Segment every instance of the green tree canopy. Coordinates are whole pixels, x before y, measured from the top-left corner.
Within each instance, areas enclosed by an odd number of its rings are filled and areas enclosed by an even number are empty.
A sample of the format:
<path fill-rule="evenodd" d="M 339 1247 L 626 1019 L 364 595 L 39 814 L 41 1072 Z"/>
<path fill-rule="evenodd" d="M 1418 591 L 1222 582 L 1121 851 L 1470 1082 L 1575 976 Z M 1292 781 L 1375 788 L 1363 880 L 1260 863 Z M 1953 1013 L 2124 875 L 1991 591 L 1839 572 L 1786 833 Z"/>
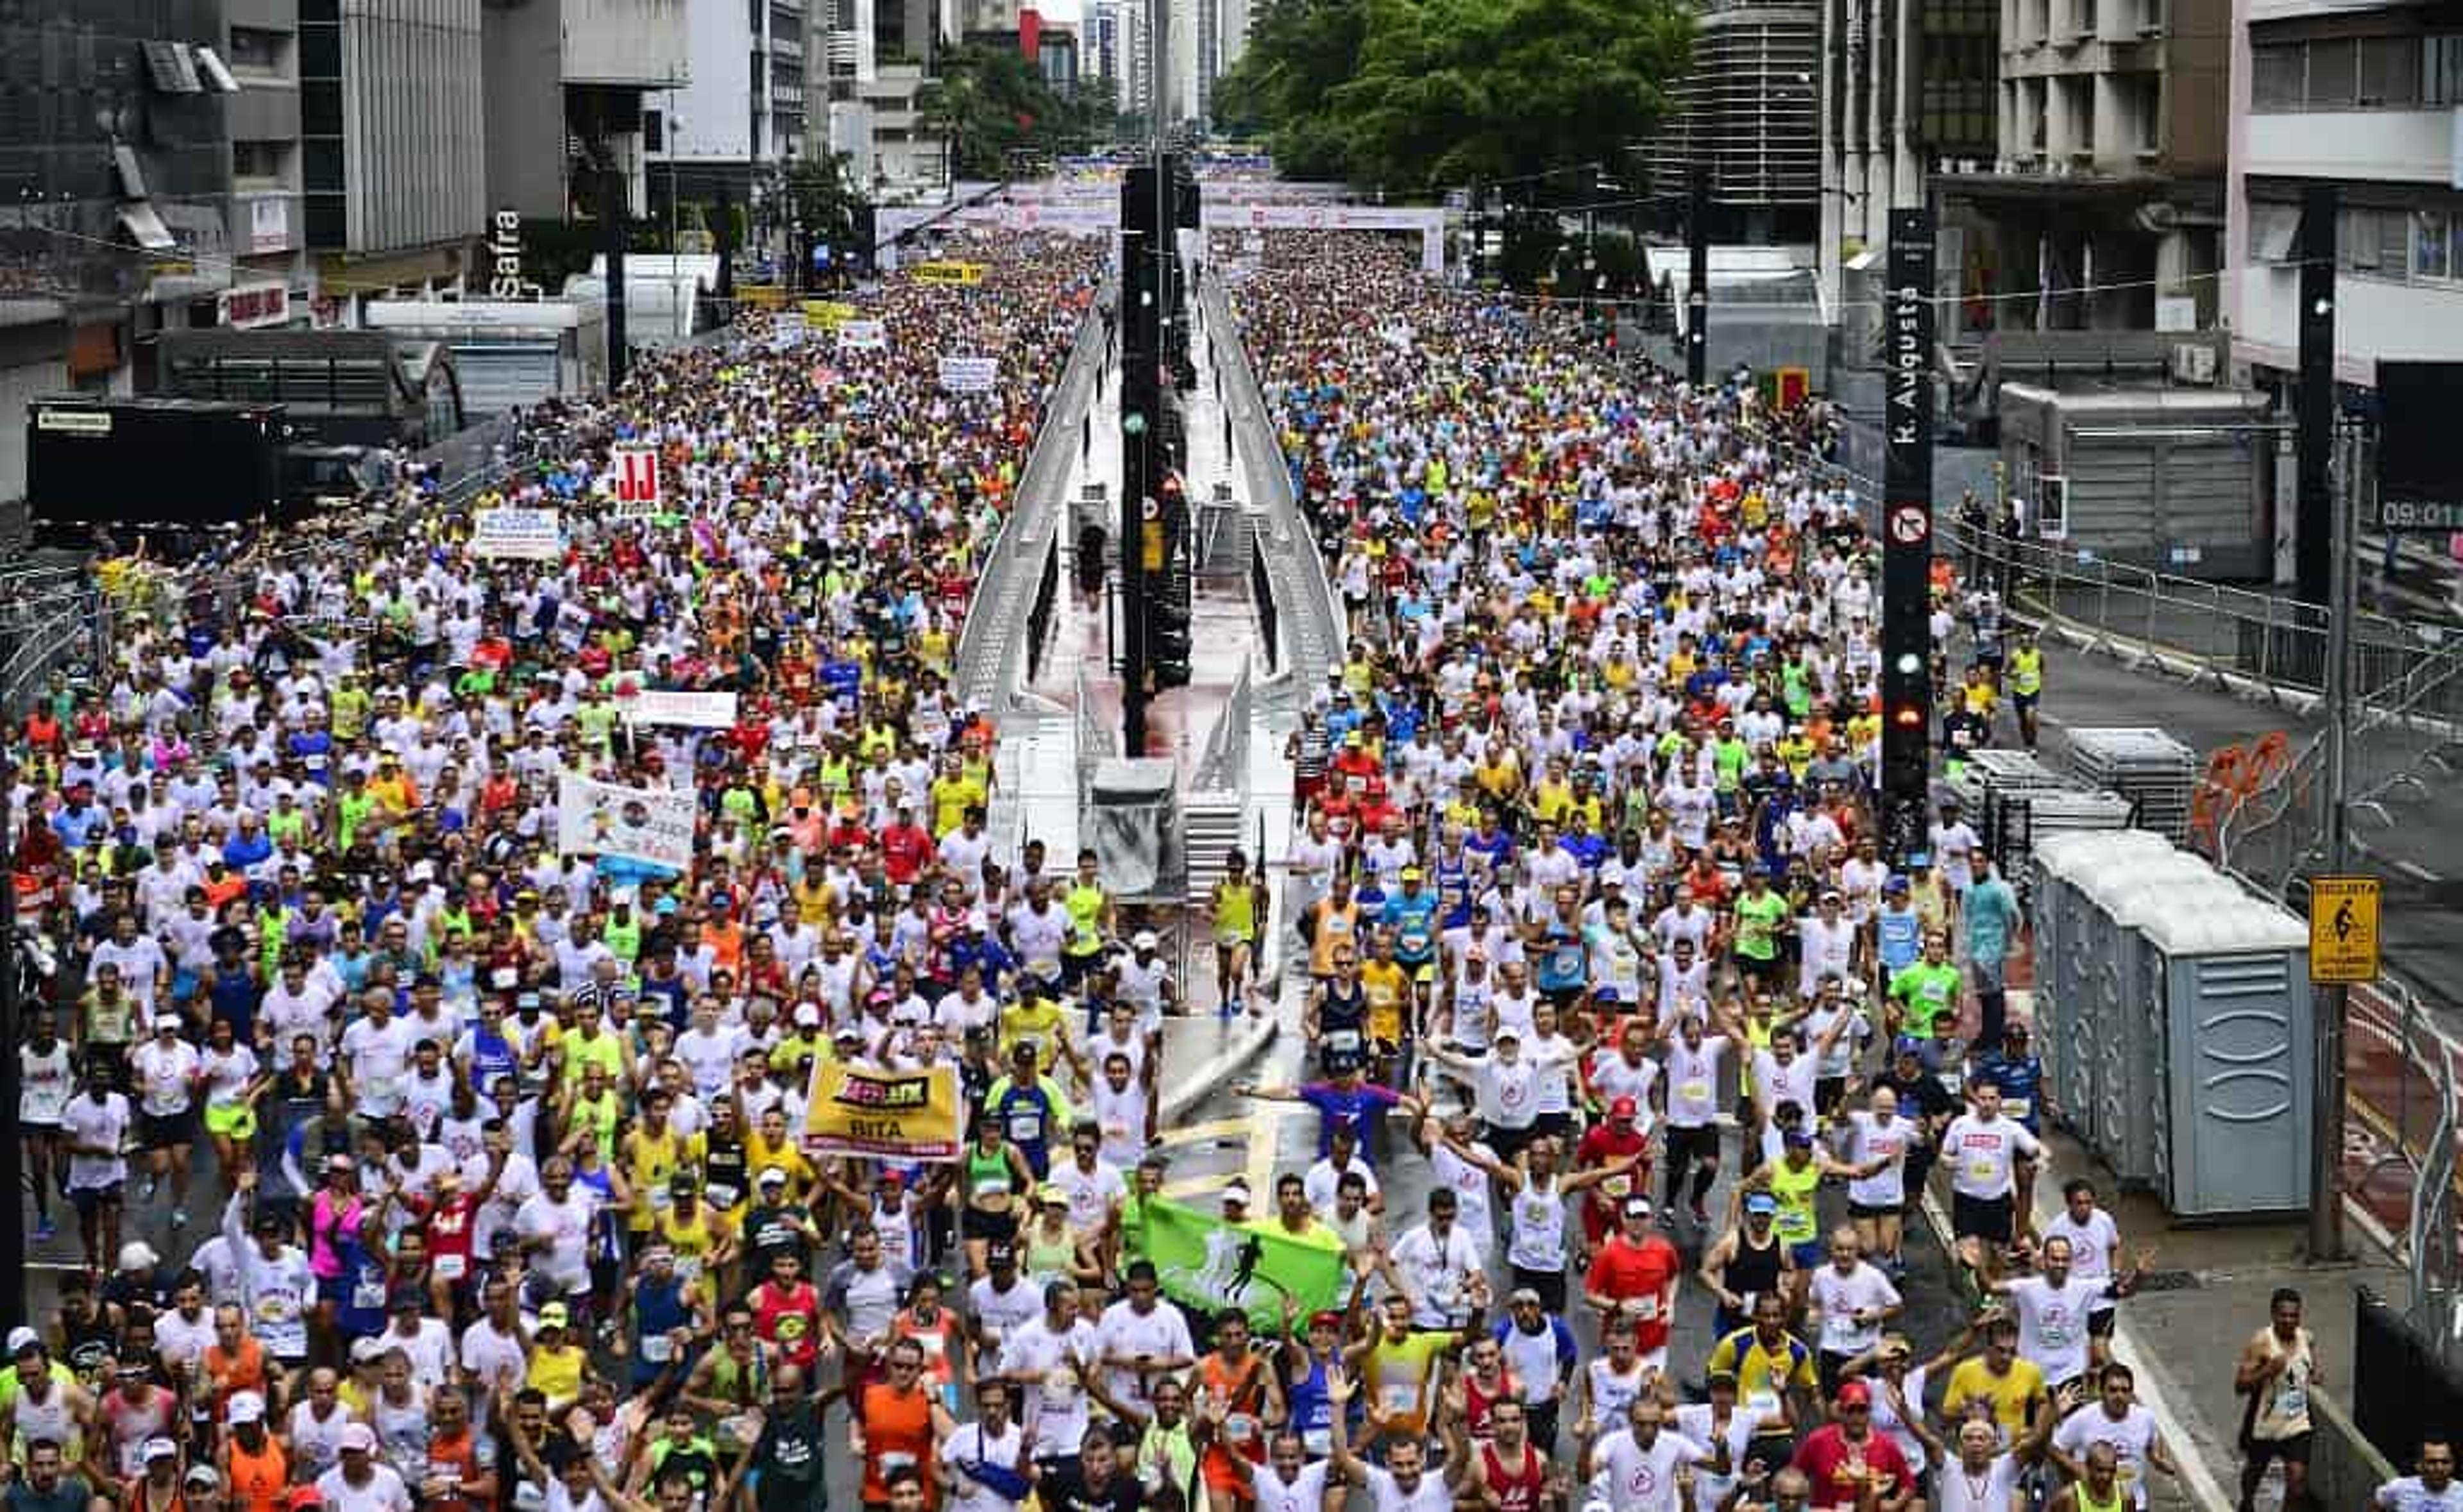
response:
<path fill-rule="evenodd" d="M 1645 137 L 1669 111 L 1667 88 L 1687 65 L 1691 15 L 1681 0 L 1272 0 L 1253 21 L 1248 49 L 1218 93 L 1218 113 L 1229 123 L 1265 131 L 1280 167 L 1298 177 L 1337 177 L 1398 193 L 1423 194 L 1481 180 L 1496 181 L 1594 160 L 1613 173 L 1624 167 L 1626 145 Z"/>
<path fill-rule="evenodd" d="M 1073 99 L 1054 90 L 1039 69 L 1014 49 L 968 44 L 951 48 L 941 56 L 939 76 L 923 97 L 922 109 L 928 125 L 947 140 L 957 179 L 997 179 L 1009 176 L 1014 156 L 1020 153 L 1045 157 L 1084 151 L 1112 133 L 1116 105 L 1108 92 L 1082 91 Z"/>

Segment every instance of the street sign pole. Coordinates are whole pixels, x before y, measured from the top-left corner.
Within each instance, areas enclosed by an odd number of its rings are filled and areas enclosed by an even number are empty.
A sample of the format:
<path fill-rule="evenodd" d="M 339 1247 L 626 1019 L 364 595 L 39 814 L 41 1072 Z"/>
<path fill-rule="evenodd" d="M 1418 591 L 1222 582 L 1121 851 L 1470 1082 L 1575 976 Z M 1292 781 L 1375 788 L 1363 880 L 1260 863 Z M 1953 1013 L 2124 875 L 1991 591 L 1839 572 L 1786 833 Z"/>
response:
<path fill-rule="evenodd" d="M 1929 210 L 1913 208 L 1890 211 L 1885 340 L 1885 375 L 1882 644 L 1884 713 L 1881 783 L 1884 851 L 1894 868 L 1924 844 L 1929 799 L 1929 728 L 1933 711 L 1929 594 L 1932 540 L 1934 270 L 1933 226 Z"/>
<path fill-rule="evenodd" d="M 2297 577 L 2305 616 L 2323 612 L 2323 680 L 2328 723 L 2322 874 L 2341 876 L 2350 865 L 2347 819 L 2350 711 L 2350 626 L 2357 610 L 2352 554 L 2358 488 L 2351 465 L 2337 479 L 2333 463 L 2336 418 L 2334 369 L 2337 283 L 2337 190 L 2331 185 L 2312 185 L 2304 193 L 2300 229 L 2299 382 L 2296 391 L 2298 501 Z M 2314 988 L 2314 1096 L 2308 1248 L 2313 1261 L 2339 1261 L 2345 1253 L 2341 1183 L 2346 1100 L 2344 1032 L 2350 994 L 2344 981 Z M 2322 904 L 2313 891 L 2312 921 Z"/>

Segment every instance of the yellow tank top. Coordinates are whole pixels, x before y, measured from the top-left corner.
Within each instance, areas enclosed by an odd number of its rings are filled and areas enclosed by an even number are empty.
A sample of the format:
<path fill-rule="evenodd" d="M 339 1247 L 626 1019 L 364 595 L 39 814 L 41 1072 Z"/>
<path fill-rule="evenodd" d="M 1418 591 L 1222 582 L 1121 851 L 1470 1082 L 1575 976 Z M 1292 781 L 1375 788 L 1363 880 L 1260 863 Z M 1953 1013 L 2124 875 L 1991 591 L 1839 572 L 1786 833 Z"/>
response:
<path fill-rule="evenodd" d="M 1813 1242 L 1819 1232 L 1814 1200 L 1822 1176 L 1818 1160 L 1798 1168 L 1783 1159 L 1772 1166 L 1769 1180 L 1778 1208 L 1774 1224 L 1775 1236 L 1791 1245 Z"/>
<path fill-rule="evenodd" d="M 1071 920 L 1072 932 L 1067 953 L 1077 957 L 1091 954 L 1101 948 L 1100 923 L 1105 897 L 1104 890 L 1099 885 L 1072 884 L 1064 897 L 1064 907 Z"/>
<path fill-rule="evenodd" d="M 2018 695 L 2033 696 L 2040 692 L 2042 681 L 2040 650 L 2019 649 L 2010 654 L 2011 687 Z"/>
<path fill-rule="evenodd" d="M 1214 907 L 1214 928 L 1217 940 L 1227 943 L 1251 941 L 1255 936 L 1255 887 L 1250 883 L 1232 884 L 1225 883 L 1218 888 Z"/>

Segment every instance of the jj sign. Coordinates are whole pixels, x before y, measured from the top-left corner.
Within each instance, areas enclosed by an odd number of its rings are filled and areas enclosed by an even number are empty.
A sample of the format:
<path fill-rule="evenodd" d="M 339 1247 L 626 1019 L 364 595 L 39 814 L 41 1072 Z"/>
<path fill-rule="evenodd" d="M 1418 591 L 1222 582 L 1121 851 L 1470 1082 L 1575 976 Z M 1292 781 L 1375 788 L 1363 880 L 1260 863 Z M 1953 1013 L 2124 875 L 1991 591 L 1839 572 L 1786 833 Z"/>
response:
<path fill-rule="evenodd" d="M 626 445 L 614 447 L 611 460 L 614 478 L 614 494 L 620 515 L 658 514 L 662 507 L 662 484 L 658 452 L 651 446 Z"/>

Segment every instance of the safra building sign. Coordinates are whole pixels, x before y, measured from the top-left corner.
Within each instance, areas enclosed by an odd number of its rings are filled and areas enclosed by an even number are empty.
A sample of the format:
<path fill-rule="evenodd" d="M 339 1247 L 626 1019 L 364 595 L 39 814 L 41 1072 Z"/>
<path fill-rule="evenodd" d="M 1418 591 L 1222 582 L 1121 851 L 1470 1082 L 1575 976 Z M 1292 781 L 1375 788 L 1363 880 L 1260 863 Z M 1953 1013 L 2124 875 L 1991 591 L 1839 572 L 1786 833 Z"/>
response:
<path fill-rule="evenodd" d="M 489 297 L 499 300 L 519 300 L 538 297 L 539 290 L 525 277 L 520 213 L 510 206 L 497 209 L 491 219 L 487 249 L 490 262 Z"/>

